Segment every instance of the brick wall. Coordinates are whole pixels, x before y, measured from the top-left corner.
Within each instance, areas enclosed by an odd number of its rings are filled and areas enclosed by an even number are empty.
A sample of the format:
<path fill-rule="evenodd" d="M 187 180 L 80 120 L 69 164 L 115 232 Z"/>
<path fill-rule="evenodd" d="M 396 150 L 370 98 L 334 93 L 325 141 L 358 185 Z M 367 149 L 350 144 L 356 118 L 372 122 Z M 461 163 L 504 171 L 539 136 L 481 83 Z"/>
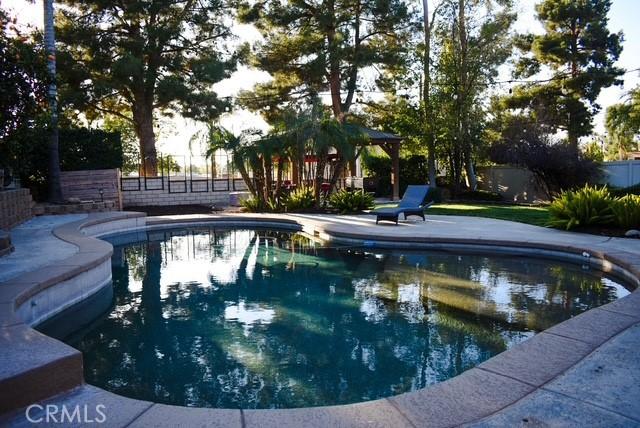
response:
<path fill-rule="evenodd" d="M 9 190 L 4 190 L 0 191 L 0 229 L 4 229 L 7 230 L 31 218 L 32 216 L 32 207 L 33 203 L 31 195 L 28 189 L 13 189 Z"/>
<path fill-rule="evenodd" d="M 117 209 L 122 209 L 122 198 L 119 181 L 120 174 L 118 169 L 105 169 L 102 170 L 63 171 L 61 174 L 61 184 L 63 197 L 66 201 L 70 198 L 77 198 L 83 201 L 111 201 L 115 201 Z M 102 198 L 100 194 L 100 188 L 103 192 Z"/>
<path fill-rule="evenodd" d="M 208 191 L 196 192 L 190 192 L 191 187 L 190 182 L 187 178 L 186 185 L 187 192 L 176 193 L 186 188 L 184 182 L 171 181 L 172 192 L 170 193 L 168 189 L 168 177 L 163 177 L 164 189 L 157 189 L 162 186 L 159 178 L 150 179 L 148 187 L 152 187 L 159 190 L 144 190 L 144 184 L 141 179 L 140 190 L 130 190 L 137 189 L 138 185 L 136 180 L 132 180 L 124 184 L 124 190 L 122 191 L 123 207 L 140 206 L 188 205 L 207 205 L 228 206 L 230 202 L 230 194 L 233 190 L 227 191 L 227 183 L 216 183 L 216 191 L 212 191 L 210 184 Z M 201 182 L 194 182 L 194 188 L 206 189 Z"/>

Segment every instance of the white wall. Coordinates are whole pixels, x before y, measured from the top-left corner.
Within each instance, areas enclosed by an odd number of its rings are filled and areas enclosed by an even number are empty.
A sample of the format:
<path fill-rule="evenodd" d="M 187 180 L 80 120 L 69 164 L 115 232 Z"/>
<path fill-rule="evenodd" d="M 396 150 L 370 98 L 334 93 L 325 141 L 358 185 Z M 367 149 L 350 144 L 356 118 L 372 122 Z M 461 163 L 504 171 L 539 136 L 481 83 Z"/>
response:
<path fill-rule="evenodd" d="M 605 183 L 615 187 L 628 187 L 640 183 L 640 160 L 629 160 L 627 161 L 618 161 L 604 162 L 602 163 L 603 177 L 603 183 Z"/>

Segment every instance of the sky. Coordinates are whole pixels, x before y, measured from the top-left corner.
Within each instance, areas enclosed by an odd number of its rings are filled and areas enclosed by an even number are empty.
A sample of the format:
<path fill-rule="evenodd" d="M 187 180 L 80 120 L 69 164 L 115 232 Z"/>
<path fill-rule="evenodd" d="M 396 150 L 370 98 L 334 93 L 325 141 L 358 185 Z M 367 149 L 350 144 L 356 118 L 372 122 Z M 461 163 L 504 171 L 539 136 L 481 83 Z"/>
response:
<path fill-rule="evenodd" d="M 640 0 L 613 0 L 609 18 L 609 30 L 613 32 L 624 31 L 623 51 L 617 65 L 628 70 L 640 68 L 640 26 L 638 22 L 640 15 Z M 194 134 L 203 128 L 203 125 L 183 118 L 173 118 L 162 122 L 163 131 L 158 137 L 158 145 L 161 152 L 182 155 L 187 154 L 189 141 Z M 230 78 L 217 84 L 215 88 L 220 96 L 232 96 L 243 90 L 252 88 L 255 83 L 268 81 L 269 77 L 267 73 L 245 67 L 240 67 Z M 624 75 L 624 87 L 612 87 L 604 89 L 597 100 L 603 109 L 594 119 L 595 132 L 604 133 L 604 113 L 607 106 L 621 102 L 628 91 L 640 83 L 640 72 L 635 72 Z M 12 16 L 16 16 L 19 23 L 42 28 L 42 0 L 36 0 L 34 4 L 26 0 L 0 0 L 0 5 L 5 9 L 12 11 Z M 266 128 L 266 124 L 259 115 L 246 111 L 236 111 L 222 115 L 221 124 L 235 133 L 247 128 Z M 516 7 L 518 18 L 514 30 L 518 32 L 542 32 L 542 25 L 535 19 L 534 6 L 540 0 L 516 0 Z M 256 29 L 248 25 L 235 25 L 233 30 L 240 40 L 252 42 L 259 40 L 261 36 Z M 504 66 L 501 70 L 499 80 L 507 80 L 510 76 L 510 66 Z M 503 90 L 508 91 L 506 84 Z M 413 0 L 420 4 L 421 0 Z M 429 0 L 431 5 L 435 0 Z"/>

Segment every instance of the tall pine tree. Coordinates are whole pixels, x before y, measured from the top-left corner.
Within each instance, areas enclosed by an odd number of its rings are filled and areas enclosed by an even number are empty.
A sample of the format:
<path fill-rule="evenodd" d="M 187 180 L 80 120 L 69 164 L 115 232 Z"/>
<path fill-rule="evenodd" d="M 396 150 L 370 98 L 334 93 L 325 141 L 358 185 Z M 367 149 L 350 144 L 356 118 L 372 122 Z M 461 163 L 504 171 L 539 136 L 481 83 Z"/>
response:
<path fill-rule="evenodd" d="M 153 115 L 179 113 L 185 117 L 201 120 L 211 120 L 223 112 L 229 103 L 217 97 L 211 85 L 229 76 L 235 66 L 236 56 L 226 50 L 224 42 L 231 36 L 227 11 L 229 5 L 223 0 L 153 0 L 116 2 L 101 0 L 63 0 L 67 7 L 62 9 L 57 23 L 60 44 L 59 67 L 62 99 L 75 109 L 82 111 L 89 117 L 107 114 L 115 115 L 132 124 L 139 141 L 147 175 L 156 175 L 158 166 Z"/>
<path fill-rule="evenodd" d="M 258 109 L 267 106 L 275 108 L 284 101 L 306 96 L 312 97 L 329 90 L 333 117 L 342 122 L 353 104 L 363 69 L 373 66 L 384 67 L 392 66 L 400 61 L 398 55 L 405 48 L 410 22 L 406 4 L 401 0 L 297 0 L 293 1 L 269 0 L 264 2 L 257 2 L 252 6 L 245 5 L 240 12 L 241 19 L 255 24 L 264 37 L 264 42 L 258 45 L 253 60 L 253 65 L 270 73 L 274 79 L 266 84 L 258 84 L 251 95 L 245 94 L 246 104 L 249 108 Z"/>
<path fill-rule="evenodd" d="M 529 78 L 546 69 L 550 70 L 552 76 L 544 82 L 521 85 L 515 88 L 513 95 L 506 100 L 507 107 L 527 109 L 538 122 L 558 130 L 566 131 L 569 144 L 577 154 L 579 138 L 589 134 L 592 129 L 592 118 L 599 109 L 596 99 L 603 88 L 622 83 L 620 77 L 624 71 L 614 65 L 621 52 L 622 34 L 610 32 L 607 26 L 611 0 L 545 0 L 536 6 L 537 16 L 544 26 L 546 33 L 539 35 L 530 34 L 519 37 L 518 46 L 524 54 L 515 70 L 515 78 Z"/>

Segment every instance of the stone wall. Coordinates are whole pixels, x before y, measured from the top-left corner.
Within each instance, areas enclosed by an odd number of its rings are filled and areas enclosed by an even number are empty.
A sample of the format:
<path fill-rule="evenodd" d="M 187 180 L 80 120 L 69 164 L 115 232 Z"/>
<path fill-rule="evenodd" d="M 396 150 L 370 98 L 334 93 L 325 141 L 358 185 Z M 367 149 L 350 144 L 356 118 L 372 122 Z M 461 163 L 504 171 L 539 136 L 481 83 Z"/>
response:
<path fill-rule="evenodd" d="M 93 201 L 97 202 L 108 201 L 115 201 L 117 209 L 122 209 L 122 196 L 120 190 L 120 173 L 118 169 L 105 169 L 101 170 L 93 170 L 65 171 L 61 172 L 61 185 L 63 198 L 67 200 L 71 198 L 76 198 L 82 201 Z"/>
<path fill-rule="evenodd" d="M 226 180 L 215 183 L 216 189 L 212 191 L 211 184 L 204 186 L 202 181 L 194 181 L 194 188 L 202 191 L 191 191 L 191 180 L 171 180 L 171 191 L 169 191 L 168 177 L 148 179 L 148 188 L 153 190 L 145 190 L 143 180 L 140 178 L 140 186 L 136 179 L 128 179 L 129 182 L 123 184 L 122 198 L 124 207 L 140 206 L 191 205 L 207 205 L 228 206 L 230 202 L 230 194 L 234 191 Z M 241 180 L 236 180 L 236 189 L 240 191 L 246 189 Z"/>
<path fill-rule="evenodd" d="M 32 207 L 33 203 L 31 195 L 28 189 L 12 189 L 0 191 L 0 229 L 4 229 L 7 230 L 31 218 L 32 216 Z"/>

